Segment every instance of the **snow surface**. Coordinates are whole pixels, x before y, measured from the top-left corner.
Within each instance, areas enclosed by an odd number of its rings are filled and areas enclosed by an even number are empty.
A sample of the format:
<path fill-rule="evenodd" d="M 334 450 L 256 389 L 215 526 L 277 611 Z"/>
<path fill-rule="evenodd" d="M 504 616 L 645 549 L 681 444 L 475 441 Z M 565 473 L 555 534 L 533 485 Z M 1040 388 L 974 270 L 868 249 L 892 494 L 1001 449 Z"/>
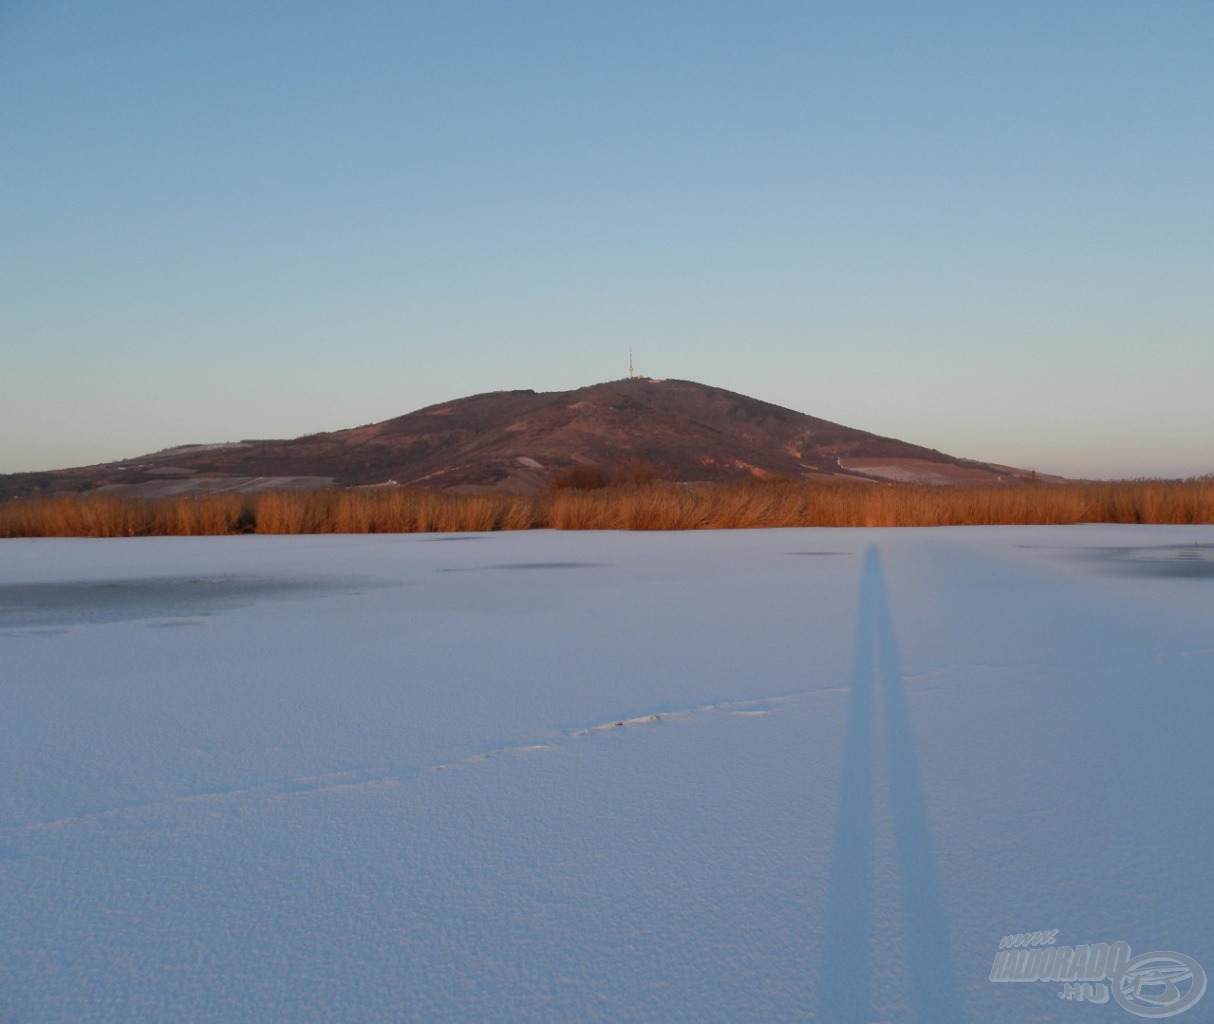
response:
<path fill-rule="evenodd" d="M 1214 528 L 1098 527 L 203 538 L 3 541 L 0 560 L 0 1021 L 466 1021 L 914 1021 L 1133 1021 L 1124 1009 L 1059 1000 L 1059 984 L 994 984 L 987 978 L 1002 935 L 1057 927 L 1059 943 L 1129 942 L 1135 952 L 1178 950 L 1214 972 Z M 1214 995 L 1176 1020 L 1214 1020 Z"/>

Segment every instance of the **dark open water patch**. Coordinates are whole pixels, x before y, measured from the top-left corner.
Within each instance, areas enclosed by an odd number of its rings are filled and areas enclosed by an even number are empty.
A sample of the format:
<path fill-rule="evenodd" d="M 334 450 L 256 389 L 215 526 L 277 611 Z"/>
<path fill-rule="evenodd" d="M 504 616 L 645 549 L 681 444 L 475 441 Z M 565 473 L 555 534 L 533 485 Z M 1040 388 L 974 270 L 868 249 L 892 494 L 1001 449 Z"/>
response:
<path fill-rule="evenodd" d="M 1080 553 L 1080 557 L 1098 563 L 1102 570 L 1120 575 L 1157 578 L 1194 579 L 1214 578 L 1214 544 L 1193 543 L 1131 547 L 1111 547 L 1086 549 Z"/>
<path fill-rule="evenodd" d="M 363 579 L 289 579 L 247 576 L 190 576 L 38 583 L 0 584 L 0 628 L 56 627 L 144 620 L 195 619 L 269 600 L 299 599 L 335 593 L 351 593 L 391 584 Z"/>

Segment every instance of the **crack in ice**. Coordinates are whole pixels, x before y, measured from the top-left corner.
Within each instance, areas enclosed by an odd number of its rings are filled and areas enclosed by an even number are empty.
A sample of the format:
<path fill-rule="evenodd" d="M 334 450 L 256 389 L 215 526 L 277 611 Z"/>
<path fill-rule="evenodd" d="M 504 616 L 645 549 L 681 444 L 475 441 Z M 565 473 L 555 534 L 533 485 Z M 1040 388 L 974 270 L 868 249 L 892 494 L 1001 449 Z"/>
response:
<path fill-rule="evenodd" d="M 702 704 L 609 720 L 557 733 L 547 739 L 526 743 L 515 743 L 473 753 L 450 761 L 402 769 L 386 767 L 366 769 L 349 769 L 317 775 L 304 775 L 220 791 L 187 794 L 81 813 L 49 820 L 23 823 L 0 828 L 0 833 L 10 833 L 49 830 L 84 822 L 197 803 L 242 800 L 250 802 L 277 803 L 293 797 L 376 787 L 392 787 L 426 774 L 474 766 L 502 757 L 553 751 L 573 741 L 637 726 L 685 721 L 697 716 L 728 715 L 747 717 L 765 717 L 779 708 L 809 697 L 831 695 L 845 691 L 845 687 L 831 686 L 761 697 Z"/>

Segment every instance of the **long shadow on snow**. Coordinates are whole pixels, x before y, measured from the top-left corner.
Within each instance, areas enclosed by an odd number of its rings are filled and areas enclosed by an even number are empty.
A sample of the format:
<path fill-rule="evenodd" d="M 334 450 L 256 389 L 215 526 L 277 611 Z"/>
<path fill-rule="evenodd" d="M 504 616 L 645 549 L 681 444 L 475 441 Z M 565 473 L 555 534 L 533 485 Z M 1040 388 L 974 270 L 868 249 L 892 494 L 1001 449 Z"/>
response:
<path fill-rule="evenodd" d="M 867 549 L 861 583 L 853 670 L 847 714 L 837 828 L 832 850 L 825 934 L 826 950 L 821 975 L 818 1019 L 833 1024 L 866 1024 L 871 1018 L 871 969 L 869 954 L 874 940 L 871 909 L 874 731 L 878 679 L 881 693 L 900 894 L 907 931 L 906 944 L 914 1021 L 918 1024 L 960 1024 L 962 1019 L 925 802 L 879 552 L 872 545 Z"/>

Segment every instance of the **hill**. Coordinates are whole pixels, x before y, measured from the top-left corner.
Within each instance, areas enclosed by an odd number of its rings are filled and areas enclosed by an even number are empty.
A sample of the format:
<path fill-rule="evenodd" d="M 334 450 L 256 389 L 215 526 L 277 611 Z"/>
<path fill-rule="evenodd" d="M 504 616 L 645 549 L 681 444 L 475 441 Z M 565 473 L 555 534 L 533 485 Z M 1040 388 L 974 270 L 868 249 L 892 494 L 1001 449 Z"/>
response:
<path fill-rule="evenodd" d="M 747 477 L 895 480 L 937 483 L 1001 482 L 1029 476 L 1025 471 L 952 457 L 941 452 L 834 423 L 719 388 L 688 381 L 633 378 L 562 392 L 509 391 L 483 394 L 439 404 L 379 423 L 287 440 L 249 440 L 224 444 L 180 446 L 132 459 L 82 468 L 0 476 L 0 497 L 99 490 L 152 497 L 223 491 L 285 490 L 334 486 L 422 486 L 463 491 L 494 490 L 525 492 L 547 486 L 554 478 L 590 481 L 640 475 L 678 481 L 723 481 Z"/>

